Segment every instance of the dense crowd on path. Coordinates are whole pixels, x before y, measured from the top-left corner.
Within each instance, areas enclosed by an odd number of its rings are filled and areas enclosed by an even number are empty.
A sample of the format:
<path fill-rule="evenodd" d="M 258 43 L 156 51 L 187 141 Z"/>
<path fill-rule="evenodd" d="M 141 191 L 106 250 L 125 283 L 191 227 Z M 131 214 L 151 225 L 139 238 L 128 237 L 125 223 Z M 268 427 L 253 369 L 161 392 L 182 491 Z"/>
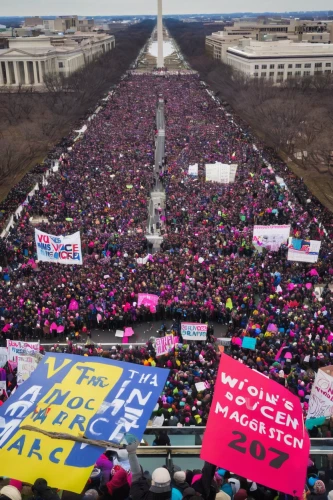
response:
<path fill-rule="evenodd" d="M 281 161 L 254 139 L 244 124 L 235 121 L 208 93 L 196 75 L 166 76 L 130 75 L 121 82 L 100 113 L 90 122 L 84 136 L 70 148 L 58 145 L 49 158 L 60 158 L 60 167 L 28 202 L 1 247 L 0 300 L 1 331 L 4 338 L 54 338 L 79 335 L 97 327 L 109 330 L 111 339 L 116 328 L 148 321 L 171 319 L 225 324 L 232 341 L 230 352 L 241 361 L 286 385 L 299 396 L 306 411 L 314 371 L 323 365 L 331 364 L 333 332 L 332 315 L 332 217 L 309 192 L 301 180 L 293 175 Z M 157 360 L 152 347 L 132 352 L 122 348 L 109 355 L 136 362 L 164 365 L 171 369 L 171 379 L 159 406 L 184 424 L 205 422 L 214 385 L 218 356 L 210 343 L 177 352 Z M 166 221 L 161 249 L 143 265 L 136 261 L 149 253 L 149 246 L 145 236 L 150 191 L 155 184 L 154 161 L 156 105 L 160 95 L 165 99 L 166 125 L 166 158 L 160 177 L 166 191 Z M 319 261 L 315 264 L 294 263 L 287 260 L 287 249 L 284 245 L 276 252 L 257 252 L 252 245 L 253 224 L 290 224 L 292 236 L 322 240 Z M 37 228 L 52 234 L 70 234 L 80 230 L 84 257 L 84 266 L 66 266 L 37 262 L 31 216 L 44 218 Z M 238 167 L 235 183 L 226 185 L 205 181 L 204 165 L 216 161 L 236 163 Z M 24 198 L 21 182 L 2 204 L 4 215 Z M 158 294 L 159 300 L 156 310 L 138 305 L 138 293 Z M 243 335 L 257 336 L 257 351 L 243 350 L 240 344 Z M 206 392 L 189 394 L 196 379 L 207 383 Z M 199 163 L 198 177 L 188 176 L 188 166 Z M 277 182 L 276 175 L 282 177 L 285 184 Z M 36 172 L 37 178 L 44 167 L 39 167 Z"/>
<path fill-rule="evenodd" d="M 145 347 L 118 345 L 107 351 L 91 343 L 83 348 L 70 341 L 66 350 L 79 355 L 98 356 L 140 364 L 169 368 L 169 376 L 152 417 L 162 417 L 164 426 L 205 426 L 209 414 L 220 356 L 211 326 L 206 343 L 187 342 L 180 337 L 181 320 L 225 324 L 231 343 L 227 350 L 229 354 L 287 387 L 300 398 L 305 415 L 315 370 L 331 363 L 333 334 L 332 301 L 332 217 L 277 157 L 252 137 L 245 125 L 228 114 L 218 102 L 212 99 L 196 75 L 166 76 L 132 75 L 122 81 L 101 111 L 89 124 L 85 135 L 69 151 L 66 139 L 49 155 L 49 161 L 60 158 L 59 171 L 48 176 L 48 185 L 40 181 L 47 165 L 38 166 L 15 187 L 1 205 L 0 228 L 4 227 L 9 215 L 24 201 L 29 190 L 39 181 L 40 189 L 26 204 L 6 239 L 1 241 L 0 310 L 2 338 L 32 339 L 37 338 L 54 339 L 85 334 L 95 327 L 110 331 L 110 340 L 116 328 L 153 320 L 173 320 L 173 332 L 181 340 L 169 354 L 157 358 L 153 338 Z M 206 463 L 203 471 L 159 468 L 150 474 L 143 473 L 136 458 L 136 443 L 128 446 L 126 458 L 107 452 L 100 457 L 84 493 L 84 500 L 112 500 L 199 500 L 272 500 L 286 496 Z M 166 123 L 166 155 L 160 178 L 166 191 L 166 220 L 161 249 L 143 265 L 137 262 L 150 252 L 145 235 L 150 191 L 155 184 L 154 162 L 156 103 L 161 94 L 165 101 Z M 323 241 L 317 264 L 294 263 L 287 260 L 287 248 L 283 245 L 277 252 L 257 251 L 252 244 L 253 224 L 291 224 L 291 235 Z M 37 228 L 52 234 L 71 234 L 80 229 L 85 265 L 76 267 L 37 262 L 31 217 L 44 219 Z M 238 164 L 235 184 L 223 185 L 205 181 L 205 164 L 216 161 Z M 333 499 L 328 477 L 321 477 L 313 464 L 309 463 L 307 486 L 303 496 L 314 500 Z M 42 478 L 33 485 L 31 493 L 35 500 L 56 500 L 57 496 Z M 21 500 L 22 484 L 12 480 L 0 493 L 4 500 Z M 157 310 L 138 305 L 138 293 L 158 294 Z M 16 386 L 16 372 L 8 364 L 6 373 L 8 393 Z M 256 350 L 243 349 L 241 345 L 243 336 L 257 337 Z M 311 435 L 331 436 L 330 420 L 319 429 L 314 427 Z M 163 433 L 156 436 L 155 444 L 166 445 L 170 438 Z M 198 177 L 188 176 L 188 166 L 198 162 Z M 204 382 L 205 390 L 197 390 L 197 382 Z M 282 176 L 284 184 L 275 179 Z"/>

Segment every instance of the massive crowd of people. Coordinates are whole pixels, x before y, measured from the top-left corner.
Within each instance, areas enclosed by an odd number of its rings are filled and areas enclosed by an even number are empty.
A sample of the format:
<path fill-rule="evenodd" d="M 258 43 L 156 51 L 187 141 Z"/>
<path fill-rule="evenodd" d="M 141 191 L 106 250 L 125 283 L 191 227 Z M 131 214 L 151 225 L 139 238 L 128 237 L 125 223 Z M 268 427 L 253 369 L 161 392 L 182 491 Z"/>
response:
<path fill-rule="evenodd" d="M 111 330 L 152 320 L 174 319 L 174 333 L 179 336 L 179 325 L 182 320 L 225 324 L 231 343 L 228 352 L 240 361 L 285 385 L 299 397 L 306 413 L 314 373 L 320 366 L 331 365 L 333 332 L 332 303 L 332 216 L 311 194 L 301 180 L 292 174 L 278 157 L 253 137 L 245 125 L 228 114 L 217 100 L 211 97 L 197 75 L 166 75 L 128 75 L 119 85 L 100 113 L 90 122 L 82 139 L 69 148 L 66 141 L 52 152 L 49 159 L 60 158 L 59 171 L 48 176 L 48 184 L 42 184 L 39 177 L 45 167 L 39 167 L 35 173 L 41 189 L 27 202 L 1 247 L 0 306 L 2 337 L 23 339 L 42 338 L 49 339 L 79 335 L 95 328 Z M 108 351 L 91 345 L 85 348 L 69 344 L 68 349 L 78 354 L 99 355 L 132 362 L 167 367 L 171 373 L 155 414 L 164 417 L 164 425 L 206 425 L 220 357 L 211 331 L 206 343 L 181 341 L 170 354 L 157 358 L 152 341 L 145 348 L 118 346 Z M 144 264 L 137 263 L 150 252 L 145 235 L 150 191 L 155 184 L 154 161 L 156 104 L 160 95 L 165 100 L 166 126 L 166 157 L 159 176 L 166 192 L 166 218 L 161 249 Z M 287 245 L 274 252 L 257 250 L 252 244 L 253 224 L 290 224 L 292 236 L 322 241 L 318 262 L 314 264 L 287 261 Z M 36 227 L 50 234 L 70 234 L 80 230 L 84 257 L 83 266 L 66 266 L 37 262 L 31 217 L 43 219 Z M 217 162 L 238 164 L 235 182 L 228 185 L 205 181 L 205 164 Z M 21 182 L 2 204 L 3 220 L 26 195 Z M 151 293 L 160 296 L 156 309 L 138 305 L 138 293 Z M 229 494 L 237 500 L 260 497 L 246 486 Z M 241 345 L 243 336 L 257 337 L 256 350 L 243 349 Z M 188 166 L 195 163 L 199 164 L 198 177 L 188 176 Z M 196 391 L 195 382 L 205 382 L 205 391 Z M 227 481 L 218 473 L 214 477 L 220 486 Z M 323 436 L 330 435 L 329 423 L 320 430 Z M 178 499 L 196 496 L 192 492 Z M 113 496 L 113 485 L 106 495 Z M 16 384 L 11 373 L 11 385 Z"/>
<path fill-rule="evenodd" d="M 290 388 L 306 398 L 311 387 L 308 370 L 331 362 L 331 277 L 333 273 L 331 250 L 332 223 L 330 214 L 309 192 L 301 180 L 293 175 L 281 161 L 254 139 L 244 125 L 237 123 L 207 91 L 196 75 L 166 76 L 130 75 L 122 81 L 100 113 L 91 121 L 83 138 L 70 148 L 66 140 L 50 154 L 50 158 L 61 158 L 59 171 L 51 175 L 27 204 L 5 240 L 0 289 L 0 307 L 3 335 L 18 338 L 50 338 L 84 332 L 97 327 L 113 330 L 122 326 L 154 319 L 163 321 L 167 319 L 225 323 L 232 340 L 233 354 L 248 364 L 275 377 L 283 371 Z M 166 219 L 161 249 L 143 265 L 136 261 L 149 253 L 145 236 L 149 194 L 155 182 L 154 161 L 156 105 L 160 95 L 165 99 L 166 137 L 165 164 L 160 176 L 166 192 Z M 253 224 L 291 224 L 291 234 L 303 238 L 321 239 L 322 244 L 317 264 L 292 263 L 286 259 L 287 249 L 283 244 L 277 252 L 257 252 L 252 245 Z M 66 266 L 37 262 L 31 216 L 43 218 L 38 228 L 52 234 L 69 234 L 80 230 L 84 257 L 84 266 Z M 205 181 L 204 165 L 216 161 L 239 164 L 235 182 L 228 185 Z M 155 293 L 160 297 L 156 311 L 137 304 L 140 292 Z M 244 335 L 257 336 L 257 352 L 242 351 L 238 338 Z M 283 358 L 275 360 L 276 353 L 284 342 L 292 356 L 290 364 Z M 199 163 L 198 177 L 188 176 L 188 165 Z M 276 182 L 276 174 L 284 179 L 284 184 Z"/>

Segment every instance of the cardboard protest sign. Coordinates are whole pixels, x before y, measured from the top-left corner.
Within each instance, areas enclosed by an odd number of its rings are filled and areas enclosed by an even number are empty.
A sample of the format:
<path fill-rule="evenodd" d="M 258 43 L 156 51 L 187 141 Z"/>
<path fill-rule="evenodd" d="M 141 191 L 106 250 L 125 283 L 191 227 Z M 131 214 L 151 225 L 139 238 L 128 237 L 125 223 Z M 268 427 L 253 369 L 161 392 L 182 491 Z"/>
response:
<path fill-rule="evenodd" d="M 32 356 L 17 356 L 17 360 L 18 364 L 17 369 L 17 385 L 20 385 L 28 379 L 32 373 L 36 368 L 38 364 L 38 362 L 36 358 Z"/>
<path fill-rule="evenodd" d="M 206 340 L 207 334 L 208 324 L 182 322 L 181 325 L 181 336 L 182 336 L 184 340 L 202 340 L 200 341 Z"/>
<path fill-rule="evenodd" d="M 316 374 L 314 383 L 312 387 L 309 402 L 309 407 L 306 419 L 321 417 L 333 417 L 333 364 L 319 369 Z"/>
<path fill-rule="evenodd" d="M 254 246 L 266 248 L 272 251 L 278 251 L 278 250 L 282 244 L 287 244 L 290 232 L 290 225 L 255 225 L 253 231 L 253 238 L 252 242 Z"/>
<path fill-rule="evenodd" d="M 8 360 L 16 362 L 19 355 L 34 355 L 40 352 L 40 341 L 34 342 L 27 342 L 16 340 L 11 340 L 7 339 Z"/>
<path fill-rule="evenodd" d="M 211 408 L 202 446 L 201 458 L 251 480 L 290 495 L 301 497 L 304 489 L 310 444 L 308 436 L 304 430 L 302 408 L 298 398 L 279 384 L 226 355 L 222 354 Z"/>
<path fill-rule="evenodd" d="M 256 348 L 256 338 L 246 337 L 244 337 L 242 343 L 242 347 L 245 348 L 253 350 L 257 349 Z"/>
<path fill-rule="evenodd" d="M 35 228 L 35 241 L 37 249 L 37 257 L 39 261 L 58 263 L 65 265 L 83 265 L 80 233 L 79 231 L 71 235 L 63 236 L 56 236 L 45 233 Z"/>
<path fill-rule="evenodd" d="M 290 261 L 304 262 L 313 263 L 317 262 L 321 245 L 321 241 L 313 240 L 308 240 L 298 239 L 290 237 L 288 244 L 288 254 L 287 259 Z"/>
<path fill-rule="evenodd" d="M 71 441 L 57 440 L 39 433 L 38 430 L 68 434 L 73 436 L 84 435 L 88 438 L 107 441 L 115 444 L 126 443 L 126 438 L 130 435 L 140 440 L 165 383 L 169 370 L 138 365 L 95 357 L 86 358 L 73 355 L 52 353 L 45 356 L 30 377 L 0 408 L 0 475 L 14 477 L 25 482 L 33 483 L 37 477 L 44 477 L 52 487 L 80 493 L 89 477 L 94 464 L 103 451 L 100 447 L 83 444 Z M 35 427 L 36 431 L 22 430 L 27 425 Z"/>

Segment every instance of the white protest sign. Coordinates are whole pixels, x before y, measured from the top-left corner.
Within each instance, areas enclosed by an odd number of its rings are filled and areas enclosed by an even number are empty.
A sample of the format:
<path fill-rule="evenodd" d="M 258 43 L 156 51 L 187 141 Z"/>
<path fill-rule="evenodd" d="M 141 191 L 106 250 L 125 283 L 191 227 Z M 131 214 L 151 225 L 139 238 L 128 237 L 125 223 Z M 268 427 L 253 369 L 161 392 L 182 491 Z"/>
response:
<path fill-rule="evenodd" d="M 34 355 L 39 353 L 40 343 L 39 341 L 35 342 L 25 342 L 17 340 L 17 341 L 7 339 L 8 359 L 11 361 L 17 361 L 17 356 L 28 355 Z"/>
<path fill-rule="evenodd" d="M 125 337 L 124 336 L 124 331 L 122 330 L 116 330 L 115 336 L 121 338 Z"/>
<path fill-rule="evenodd" d="M 206 340 L 207 334 L 207 328 L 208 328 L 207 324 L 181 322 L 181 334 L 183 338 L 183 339 L 188 340 L 202 340 L 200 341 Z"/>
<path fill-rule="evenodd" d="M 290 232 L 290 225 L 255 225 L 253 231 L 253 238 L 252 242 L 254 246 L 266 248 L 272 251 L 278 251 L 278 250 L 282 244 L 287 244 Z"/>
<path fill-rule="evenodd" d="M 8 352 L 7 348 L 3 347 L 1 347 L 0 350 L 0 368 L 3 368 L 6 364 L 8 360 Z"/>
<path fill-rule="evenodd" d="M 206 388 L 205 383 L 203 382 L 197 382 L 199 383 L 195 383 L 195 386 L 198 392 L 201 392 L 205 390 Z"/>
<path fill-rule="evenodd" d="M 7 391 L 6 381 L 0 381 L 0 391 Z"/>
<path fill-rule="evenodd" d="M 65 265 L 83 265 L 80 233 L 79 231 L 71 235 L 65 236 L 54 236 L 35 229 L 35 241 L 37 249 L 37 256 L 38 260 L 46 262 L 59 263 Z"/>
<path fill-rule="evenodd" d="M 288 254 L 287 259 L 290 261 L 304 262 L 313 263 L 317 262 L 321 245 L 321 241 L 313 240 L 308 240 L 298 239 L 290 237 L 288 244 Z"/>
<path fill-rule="evenodd" d="M 193 165 L 189 165 L 188 171 L 188 175 L 193 176 L 198 176 L 198 165 L 197 163 Z"/>
<path fill-rule="evenodd" d="M 18 356 L 17 359 L 18 364 L 17 371 L 17 385 L 20 385 L 29 378 L 31 374 L 36 368 L 38 363 L 36 358 L 32 356 Z"/>
<path fill-rule="evenodd" d="M 160 415 L 162 416 L 155 416 L 152 422 L 152 427 L 162 427 L 164 422 L 164 415 Z"/>
<path fill-rule="evenodd" d="M 319 369 L 315 377 L 315 381 L 312 387 L 311 393 L 309 401 L 309 407 L 306 419 L 312 418 L 323 417 L 329 417 L 333 416 L 333 366 L 331 365 Z"/>
<path fill-rule="evenodd" d="M 237 170 L 237 165 L 235 164 L 230 165 L 218 162 L 214 164 L 206 164 L 206 181 L 219 182 L 217 183 L 228 184 L 234 182 Z"/>

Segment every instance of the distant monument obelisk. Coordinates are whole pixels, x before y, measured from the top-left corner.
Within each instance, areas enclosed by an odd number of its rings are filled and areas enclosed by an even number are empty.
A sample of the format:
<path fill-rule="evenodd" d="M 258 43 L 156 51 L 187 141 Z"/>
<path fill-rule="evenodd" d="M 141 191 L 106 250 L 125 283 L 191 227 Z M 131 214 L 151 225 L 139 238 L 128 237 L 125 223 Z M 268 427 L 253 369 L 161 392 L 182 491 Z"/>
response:
<path fill-rule="evenodd" d="M 163 45 L 163 31 L 162 10 L 162 0 L 158 0 L 158 10 L 157 29 L 158 51 L 157 63 L 157 67 L 159 68 L 163 68 L 164 66 Z"/>

